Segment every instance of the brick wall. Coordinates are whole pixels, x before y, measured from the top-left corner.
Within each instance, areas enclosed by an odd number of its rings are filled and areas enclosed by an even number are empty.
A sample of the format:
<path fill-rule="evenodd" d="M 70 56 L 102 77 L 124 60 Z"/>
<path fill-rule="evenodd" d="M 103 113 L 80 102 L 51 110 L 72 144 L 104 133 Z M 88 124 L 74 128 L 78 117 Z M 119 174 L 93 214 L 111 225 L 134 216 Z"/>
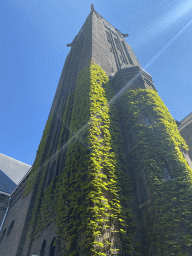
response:
<path fill-rule="evenodd" d="M 0 226 L 1 226 L 4 216 L 8 206 L 9 196 L 5 194 L 1 193 L 3 194 L 0 194 Z M 2 231 L 1 229 L 0 236 L 1 238 Z"/>
<path fill-rule="evenodd" d="M 10 205 L 4 224 L 2 228 L 2 233 L 6 228 L 6 232 L 4 237 L 0 245 L 0 256 L 11 256 L 9 255 L 15 256 L 19 243 L 24 225 L 32 194 L 32 192 L 29 193 L 27 197 L 23 198 L 21 196 L 25 185 L 24 181 L 20 186 L 14 193 L 10 201 Z M 14 225 L 9 235 L 8 237 L 7 234 L 9 227 L 13 220 L 14 220 Z"/>

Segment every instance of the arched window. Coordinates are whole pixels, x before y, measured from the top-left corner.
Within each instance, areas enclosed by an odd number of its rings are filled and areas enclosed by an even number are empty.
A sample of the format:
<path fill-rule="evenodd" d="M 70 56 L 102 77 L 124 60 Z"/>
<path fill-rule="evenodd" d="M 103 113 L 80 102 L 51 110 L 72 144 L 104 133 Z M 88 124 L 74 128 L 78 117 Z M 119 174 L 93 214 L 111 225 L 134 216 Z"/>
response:
<path fill-rule="evenodd" d="M 6 232 L 6 228 L 5 228 L 0 238 L 0 245 L 4 237 Z"/>
<path fill-rule="evenodd" d="M 46 244 L 46 240 L 44 240 L 41 246 L 40 255 L 40 256 L 44 256 L 45 248 Z"/>
<path fill-rule="evenodd" d="M 51 243 L 49 256 L 54 256 L 55 254 L 55 246 L 53 245 L 56 238 L 54 237 Z"/>
<path fill-rule="evenodd" d="M 8 237 L 14 225 L 14 220 L 13 220 L 10 225 L 8 229 L 7 235 Z"/>

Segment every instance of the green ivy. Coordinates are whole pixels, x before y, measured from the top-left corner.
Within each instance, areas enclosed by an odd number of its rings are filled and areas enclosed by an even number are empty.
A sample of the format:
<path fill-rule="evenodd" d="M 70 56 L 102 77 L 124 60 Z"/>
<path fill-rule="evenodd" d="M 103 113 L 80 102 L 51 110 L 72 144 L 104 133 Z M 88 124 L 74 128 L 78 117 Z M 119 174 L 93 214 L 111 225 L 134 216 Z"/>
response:
<path fill-rule="evenodd" d="M 192 245 L 192 234 L 191 230 L 192 216 L 192 203 L 190 199 L 192 195 L 191 189 L 192 179 L 192 171 L 182 153 L 189 149 L 179 133 L 176 123 L 170 114 L 167 108 L 155 91 L 148 89 L 139 89 L 137 90 L 131 90 L 125 93 L 122 98 L 120 104 L 122 111 L 122 115 L 126 123 L 124 129 L 128 132 L 131 128 L 135 132 L 137 139 L 135 145 L 130 152 L 132 169 L 137 177 L 141 174 L 141 169 L 144 169 L 148 177 L 152 203 L 150 205 L 146 204 L 141 210 L 147 225 L 148 237 L 147 241 L 148 245 L 148 255 L 152 255 L 156 256 L 163 255 L 183 255 L 183 248 L 187 247 Z M 169 169 L 172 179 L 167 181 L 163 181 L 163 165 L 169 164 Z M 146 126 L 144 122 L 145 116 L 155 120 L 151 125 Z M 175 232 L 176 228 L 183 228 L 184 232 L 181 236 Z M 175 235 L 179 236 L 175 240 Z"/>
<path fill-rule="evenodd" d="M 53 114 L 47 121 L 45 128 L 43 132 L 43 135 L 37 151 L 35 161 L 33 165 L 26 184 L 25 189 L 23 193 L 22 197 L 26 197 L 33 188 L 37 181 L 37 177 L 39 172 L 39 169 L 42 163 L 43 158 L 45 149 L 50 131 L 52 123 L 53 118 Z"/>
<path fill-rule="evenodd" d="M 113 244 L 115 240 L 121 241 L 121 247 L 126 253 L 130 253 L 132 249 L 131 241 L 133 237 L 133 231 L 135 224 L 132 220 L 132 215 L 129 205 L 129 191 L 132 189 L 129 177 L 126 172 L 126 161 L 120 145 L 123 141 L 119 125 L 117 109 L 107 106 L 108 99 L 114 95 L 106 73 L 100 67 L 92 63 L 83 68 L 78 77 L 75 92 L 68 97 L 62 118 L 63 124 L 61 128 L 58 146 L 57 150 L 59 151 L 66 140 L 70 141 L 67 147 L 67 158 L 64 170 L 59 176 L 55 178 L 47 188 L 42 191 L 41 185 L 46 174 L 46 167 L 45 167 L 39 187 L 38 197 L 42 199 L 41 207 L 34 234 L 38 237 L 46 226 L 52 221 L 56 222 L 56 231 L 57 237 L 55 245 L 59 239 L 63 241 L 62 254 L 73 255 L 78 255 L 81 250 L 81 255 L 106 255 L 107 251 L 113 252 L 117 251 Z M 70 135 L 65 124 L 70 127 Z M 37 212 L 34 210 L 34 217 Z M 34 224 L 33 219 L 30 224 Z M 35 208 L 39 207 L 37 203 Z M 82 129 L 79 134 L 79 129 Z"/>
<path fill-rule="evenodd" d="M 97 65 L 91 62 L 80 73 L 78 77 L 75 91 L 68 96 L 63 112 L 62 122 L 57 150 L 57 164 L 60 169 L 60 162 L 63 150 L 67 142 L 66 161 L 65 166 L 60 175 L 54 178 L 49 186 L 43 190 L 43 184 L 46 174 L 46 164 L 44 167 L 39 186 L 33 213 L 30 224 L 34 227 L 33 234 L 36 239 L 41 233 L 53 220 L 56 224 L 56 237 L 55 246 L 58 240 L 62 240 L 62 255 L 89 255 L 104 255 L 108 252 L 113 253 L 118 251 L 114 245 L 115 240 L 120 242 L 120 247 L 126 255 L 139 254 L 137 250 L 138 244 L 133 244 L 136 224 L 132 221 L 134 216 L 129 203 L 133 187 L 129 176 L 127 156 L 123 151 L 124 139 L 122 133 L 122 125 L 125 133 L 133 128 L 137 138 L 135 145 L 130 152 L 131 168 L 137 178 L 143 168 L 148 176 L 151 199 L 141 209 L 147 228 L 146 240 L 149 254 L 154 256 L 163 255 L 167 252 L 171 255 L 182 255 L 182 246 L 191 246 L 191 210 L 192 206 L 190 202 L 191 190 L 191 171 L 181 151 L 188 150 L 187 145 L 180 135 L 174 120 L 155 91 L 146 89 L 130 90 L 123 95 L 119 103 L 109 106 L 110 99 L 115 96 L 108 78 L 103 70 Z M 42 158 L 52 121 L 51 117 L 47 123 L 33 168 L 37 172 L 43 158 Z M 173 179 L 167 182 L 163 182 L 163 165 L 168 163 Z M 174 227 L 180 227 L 185 227 L 186 233 L 174 240 L 175 232 Z M 149 126 L 145 126 L 144 122 L 139 121 L 146 115 L 156 120 Z M 119 123 L 124 120 L 125 126 Z M 49 158 L 50 150 L 46 158 Z M 34 180 L 31 187 L 35 184 Z"/>
<path fill-rule="evenodd" d="M 45 189 L 43 189 L 43 184 L 46 176 L 47 168 L 48 164 L 46 164 L 45 163 L 43 170 L 42 176 L 41 177 L 37 195 L 31 218 L 30 225 L 34 227 L 33 229 L 33 233 L 30 235 L 35 239 L 37 239 L 41 234 L 44 229 L 53 221 L 55 221 L 56 212 L 55 211 L 55 200 L 53 196 L 54 192 L 53 190 L 54 188 L 54 184 L 55 184 L 58 177 L 54 178 L 49 186 Z M 63 116 L 62 120 L 63 122 L 61 127 L 58 145 L 57 150 L 57 159 L 58 157 L 58 152 L 60 152 L 63 139 L 67 138 L 68 132 L 68 131 L 64 125 L 64 121 L 68 124 L 70 119 L 69 110 L 70 110 L 73 98 L 73 94 L 72 94 L 68 96 Z M 50 149 L 49 151 L 46 158 L 46 162 L 48 163 L 48 162 L 50 155 Z M 45 134 L 48 134 L 51 128 L 47 128 L 49 129 L 47 133 Z M 37 220 L 37 223 L 34 222 Z M 46 139 L 48 138 L 47 136 Z"/>

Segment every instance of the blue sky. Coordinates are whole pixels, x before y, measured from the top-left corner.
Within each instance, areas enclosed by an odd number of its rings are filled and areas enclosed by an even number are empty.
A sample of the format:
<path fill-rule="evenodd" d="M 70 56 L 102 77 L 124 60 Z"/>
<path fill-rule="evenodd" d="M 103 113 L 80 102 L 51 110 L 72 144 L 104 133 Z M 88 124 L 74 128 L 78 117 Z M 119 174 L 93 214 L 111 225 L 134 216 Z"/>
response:
<path fill-rule="evenodd" d="M 91 10 L 91 3 L 99 14 L 120 31 L 130 35 L 126 39 L 127 43 L 131 45 L 141 65 L 152 77 L 159 95 L 164 102 L 173 117 L 179 121 L 192 112 L 192 0 L 179 1 L 175 0 L 128 0 L 90 0 L 16 0 L 3 0 L 0 4 L 1 32 L 0 77 L 0 86 L 1 90 L 0 99 L 0 153 L 30 165 L 34 162 L 36 154 L 51 107 L 58 83 L 66 57 L 70 50 L 66 45 L 72 42 L 84 23 Z"/>

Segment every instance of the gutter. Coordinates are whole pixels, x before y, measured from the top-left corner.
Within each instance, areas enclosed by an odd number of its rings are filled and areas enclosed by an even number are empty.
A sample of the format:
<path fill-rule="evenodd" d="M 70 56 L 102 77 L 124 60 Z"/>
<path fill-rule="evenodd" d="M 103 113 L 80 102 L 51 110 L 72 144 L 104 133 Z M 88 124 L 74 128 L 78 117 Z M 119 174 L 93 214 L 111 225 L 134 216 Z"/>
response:
<path fill-rule="evenodd" d="M 0 233 L 1 231 L 1 230 L 3 226 L 6 216 L 8 212 L 10 200 L 11 200 L 11 196 L 10 196 L 7 209 L 5 214 L 0 228 Z"/>

